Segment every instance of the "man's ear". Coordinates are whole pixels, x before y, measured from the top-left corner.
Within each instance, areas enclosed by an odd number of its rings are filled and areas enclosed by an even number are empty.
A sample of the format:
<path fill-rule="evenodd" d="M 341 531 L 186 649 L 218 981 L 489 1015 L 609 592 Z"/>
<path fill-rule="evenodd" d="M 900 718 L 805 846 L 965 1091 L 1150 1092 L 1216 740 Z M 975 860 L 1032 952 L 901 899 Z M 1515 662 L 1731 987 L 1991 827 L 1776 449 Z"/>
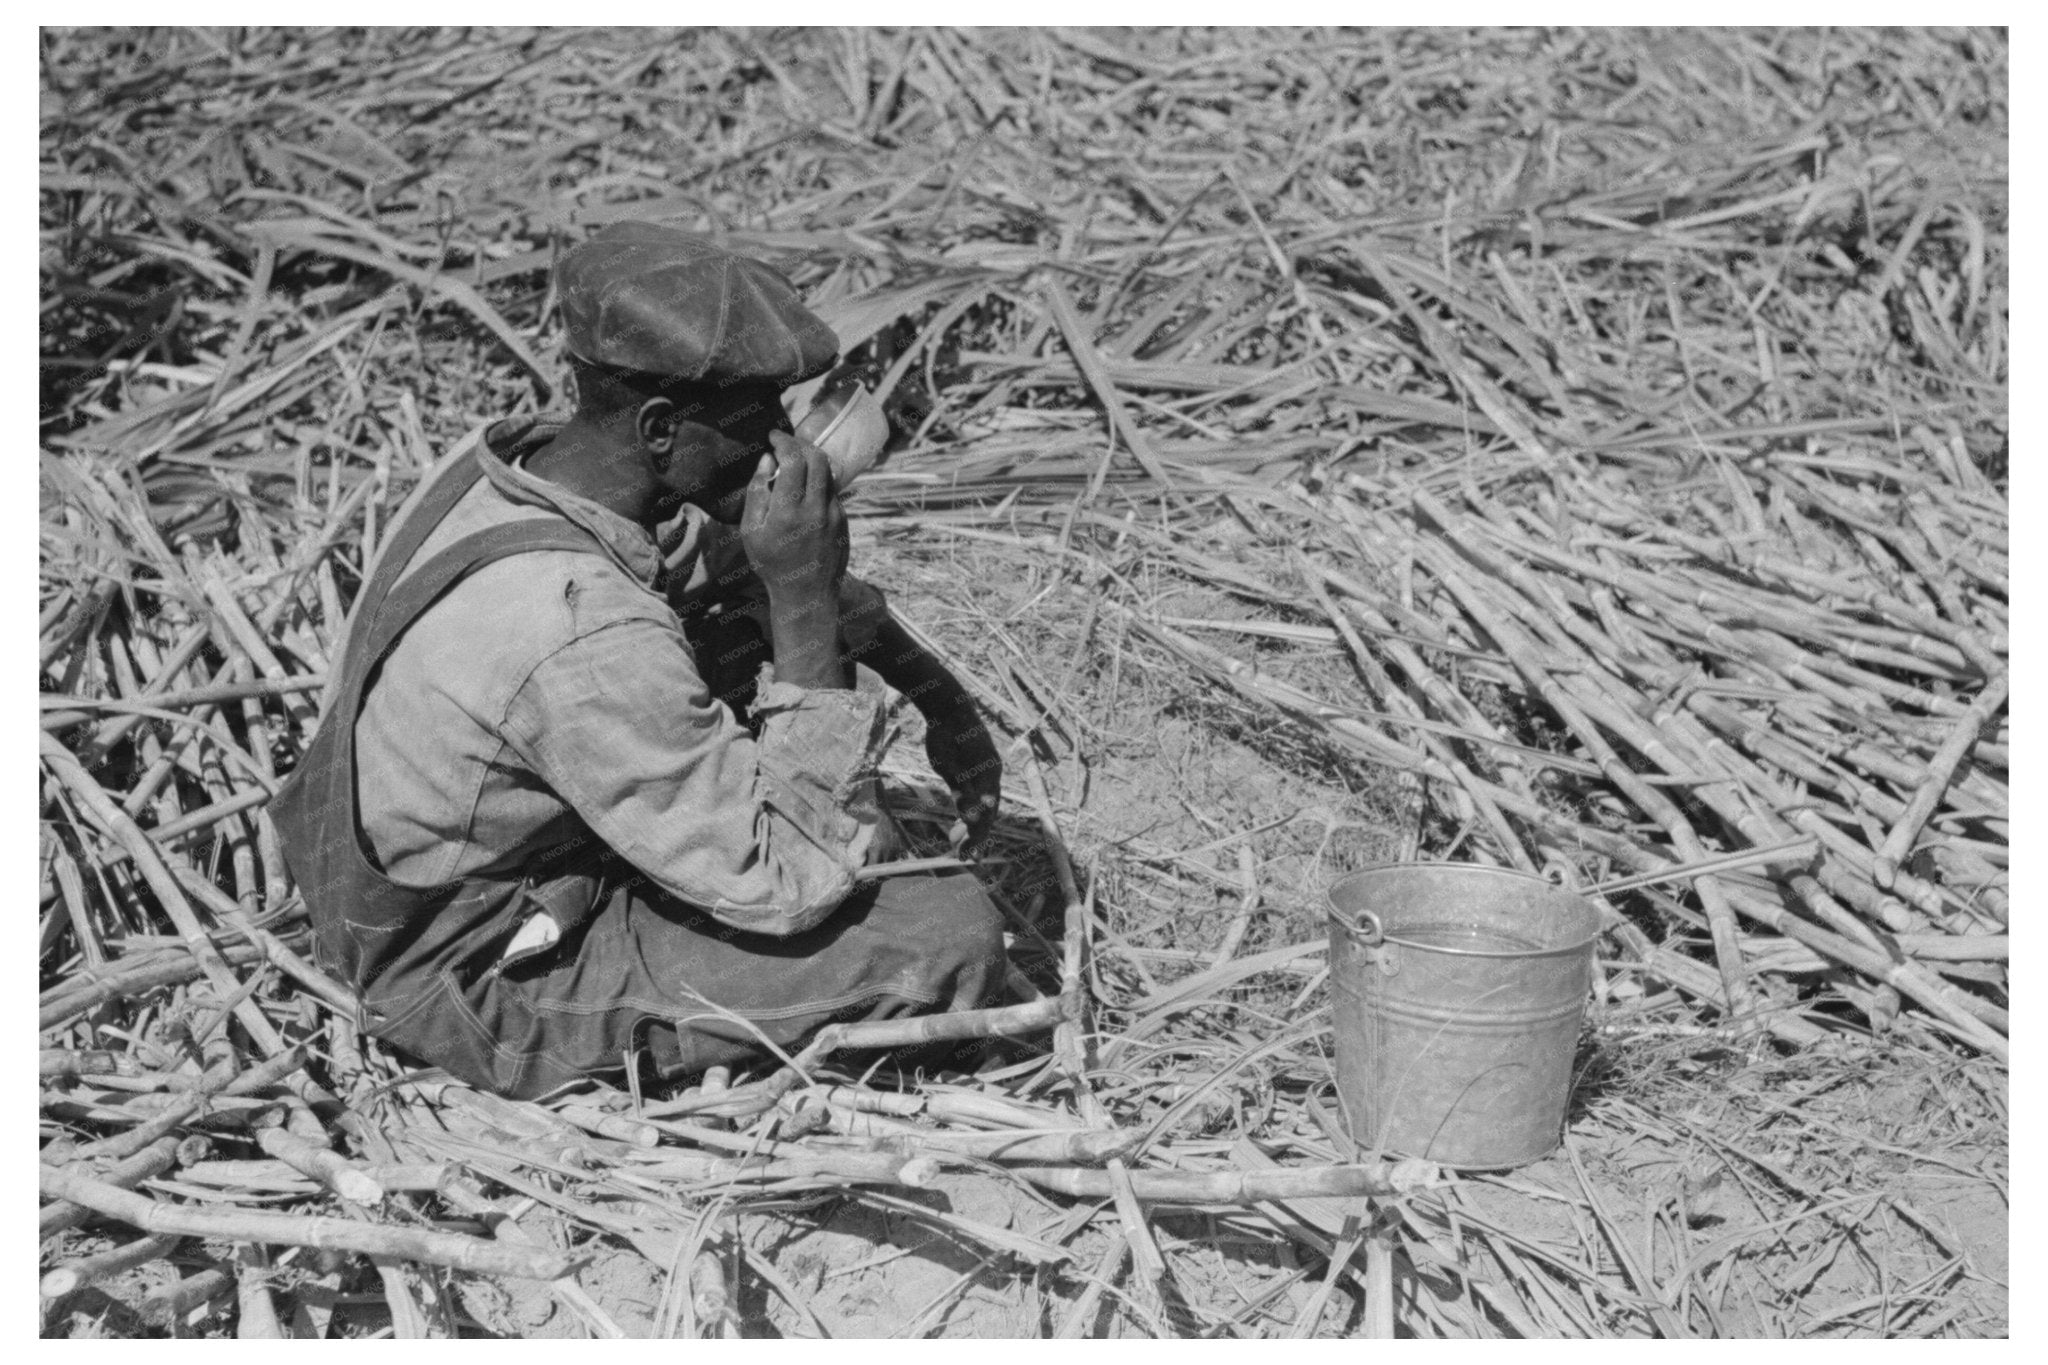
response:
<path fill-rule="evenodd" d="M 664 463 L 674 455 L 677 418 L 676 405 L 666 397 L 656 397 L 645 400 L 635 413 L 635 434 L 642 448 Z"/>

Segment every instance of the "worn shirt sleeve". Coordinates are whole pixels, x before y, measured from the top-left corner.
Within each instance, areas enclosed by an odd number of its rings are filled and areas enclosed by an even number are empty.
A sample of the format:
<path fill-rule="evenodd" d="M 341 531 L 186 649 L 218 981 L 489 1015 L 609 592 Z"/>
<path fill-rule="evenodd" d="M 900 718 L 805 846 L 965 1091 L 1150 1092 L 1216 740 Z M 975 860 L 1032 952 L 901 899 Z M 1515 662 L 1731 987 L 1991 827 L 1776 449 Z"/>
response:
<path fill-rule="evenodd" d="M 876 677 L 862 669 L 853 690 L 811 689 L 775 681 L 767 668 L 754 708 L 764 721 L 758 741 L 708 692 L 680 632 L 651 620 L 627 620 L 585 634 L 541 662 L 512 697 L 501 728 L 506 743 L 606 842 L 665 890 L 739 929 L 782 937 L 820 923 L 849 893 L 877 829 L 875 769 L 884 740 L 884 693 Z"/>

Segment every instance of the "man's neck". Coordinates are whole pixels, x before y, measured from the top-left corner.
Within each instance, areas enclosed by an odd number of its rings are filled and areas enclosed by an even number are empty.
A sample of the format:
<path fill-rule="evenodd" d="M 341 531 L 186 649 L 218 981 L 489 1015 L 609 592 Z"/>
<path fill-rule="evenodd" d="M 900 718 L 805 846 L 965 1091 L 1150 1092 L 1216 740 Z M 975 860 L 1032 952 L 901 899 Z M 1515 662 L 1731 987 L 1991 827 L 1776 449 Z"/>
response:
<path fill-rule="evenodd" d="M 617 444 L 579 418 L 571 418 L 550 442 L 529 454 L 522 463 L 526 472 L 650 529 L 649 517 L 655 513 L 657 487 L 638 466 L 631 453 L 620 449 Z"/>

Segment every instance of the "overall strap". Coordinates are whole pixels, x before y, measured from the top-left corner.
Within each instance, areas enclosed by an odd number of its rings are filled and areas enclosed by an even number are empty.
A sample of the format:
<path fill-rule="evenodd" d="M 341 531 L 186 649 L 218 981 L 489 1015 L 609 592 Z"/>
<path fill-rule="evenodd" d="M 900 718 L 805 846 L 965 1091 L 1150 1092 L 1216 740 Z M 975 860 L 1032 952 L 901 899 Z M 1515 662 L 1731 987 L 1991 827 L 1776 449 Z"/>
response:
<path fill-rule="evenodd" d="M 495 526 L 470 534 L 435 555 L 394 589 L 382 594 L 374 614 L 363 617 L 360 638 L 352 638 L 345 657 L 343 682 L 336 698 L 335 717 L 351 730 L 359 710 L 361 695 L 368 678 L 406 629 L 458 580 L 498 559 L 526 552 L 560 550 L 601 555 L 603 551 L 592 536 L 559 520 L 535 518 Z M 349 768 L 353 768 L 352 744 L 343 746 Z"/>
<path fill-rule="evenodd" d="M 355 604 L 344 647 L 344 659 L 361 651 L 356 647 L 367 637 L 372 623 L 381 616 L 385 600 L 415 554 L 461 498 L 483 477 L 484 448 L 458 457 L 454 466 L 433 477 L 420 500 L 393 528 L 390 535 L 374 556 L 376 563 Z"/>

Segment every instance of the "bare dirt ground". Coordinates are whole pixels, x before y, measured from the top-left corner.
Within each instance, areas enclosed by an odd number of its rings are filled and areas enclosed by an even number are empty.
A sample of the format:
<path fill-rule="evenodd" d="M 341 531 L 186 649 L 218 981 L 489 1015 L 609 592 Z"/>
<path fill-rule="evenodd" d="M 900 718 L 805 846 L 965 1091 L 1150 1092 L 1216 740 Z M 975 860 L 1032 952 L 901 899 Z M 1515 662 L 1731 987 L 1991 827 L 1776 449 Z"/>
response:
<path fill-rule="evenodd" d="M 1847 1040 L 1788 1058 L 1724 1045 L 1709 1028 L 1636 1029 L 1621 998 L 1593 1011 L 1568 1124 L 1571 1150 L 1470 1189 L 1460 1212 L 1535 1246 L 1577 1247 L 1592 1264 L 1622 1277 L 1684 1282 L 1705 1265 L 1718 1300 L 1709 1312 L 1718 1336 L 1857 1336 L 1893 1304 L 1911 1300 L 1915 1333 L 2002 1336 L 2008 1305 L 2007 1075 L 1999 1067 Z M 1399 844 L 1400 795 L 1384 774 L 1345 769 L 1245 727 L 1187 678 L 1101 643 L 1090 665 L 1059 675 L 1054 694 L 1094 761 L 1060 772 L 1075 809 L 1072 839 L 1099 878 L 1162 850 L 1193 850 L 1247 829 L 1264 900 L 1243 952 L 1322 934 L 1322 890 L 1336 874 L 1392 856 Z M 971 550 L 893 555 L 882 545 L 863 548 L 864 571 L 971 666 L 993 675 L 998 657 L 1048 673 L 1079 657 L 1088 594 L 1070 584 L 1049 587 Z M 902 1285 L 867 1267 L 847 1289 L 850 1334 L 895 1333 L 911 1318 L 934 1336 L 987 1336 L 1045 1309 L 1031 1277 L 980 1275 L 970 1296 L 949 1279 L 970 1270 L 945 1237 L 929 1236 L 922 1264 L 898 1270 Z M 1198 1254 L 1173 1260 L 1180 1294 L 1186 1301 L 1243 1304 L 1292 1270 L 1259 1244 L 1234 1245 L 1206 1221 L 1161 1219 L 1162 1232 Z M 1178 883 L 1169 915 L 1142 899 L 1159 881 L 1131 878 L 1134 961 L 1177 965 L 1223 932 L 1238 896 L 1190 878 Z M 1217 590 L 1168 582 L 1153 603 L 1161 617 L 1249 619 L 1256 613 Z M 858 1265 L 838 1223 L 783 1244 L 821 1264 Z M 1003 1184 L 983 1182 L 975 1197 L 1000 1220 L 1059 1221 Z M 1342 660 L 1291 653 L 1275 663 L 1300 683 L 1328 682 Z M 1589 1188 L 1627 1242 L 1612 1245 L 1581 1207 Z M 927 1321 L 925 1293 L 960 1292 L 959 1310 Z M 1432 1287 L 1421 1275 L 1396 1291 L 1423 1313 Z M 1276 1307 L 1291 1318 L 1314 1288 L 1298 1281 Z M 1769 1287 L 1796 1287 L 1802 1314 L 1776 1309 Z M 1145 1333 L 1128 1315 L 1106 1312 L 1102 1331 Z M 1589 1333 L 1615 1326 L 1582 1308 Z M 1086 1266 L 1100 1250 L 1077 1241 L 1076 1260 Z M 1784 1216 L 1788 1195 L 1811 1211 Z"/>

